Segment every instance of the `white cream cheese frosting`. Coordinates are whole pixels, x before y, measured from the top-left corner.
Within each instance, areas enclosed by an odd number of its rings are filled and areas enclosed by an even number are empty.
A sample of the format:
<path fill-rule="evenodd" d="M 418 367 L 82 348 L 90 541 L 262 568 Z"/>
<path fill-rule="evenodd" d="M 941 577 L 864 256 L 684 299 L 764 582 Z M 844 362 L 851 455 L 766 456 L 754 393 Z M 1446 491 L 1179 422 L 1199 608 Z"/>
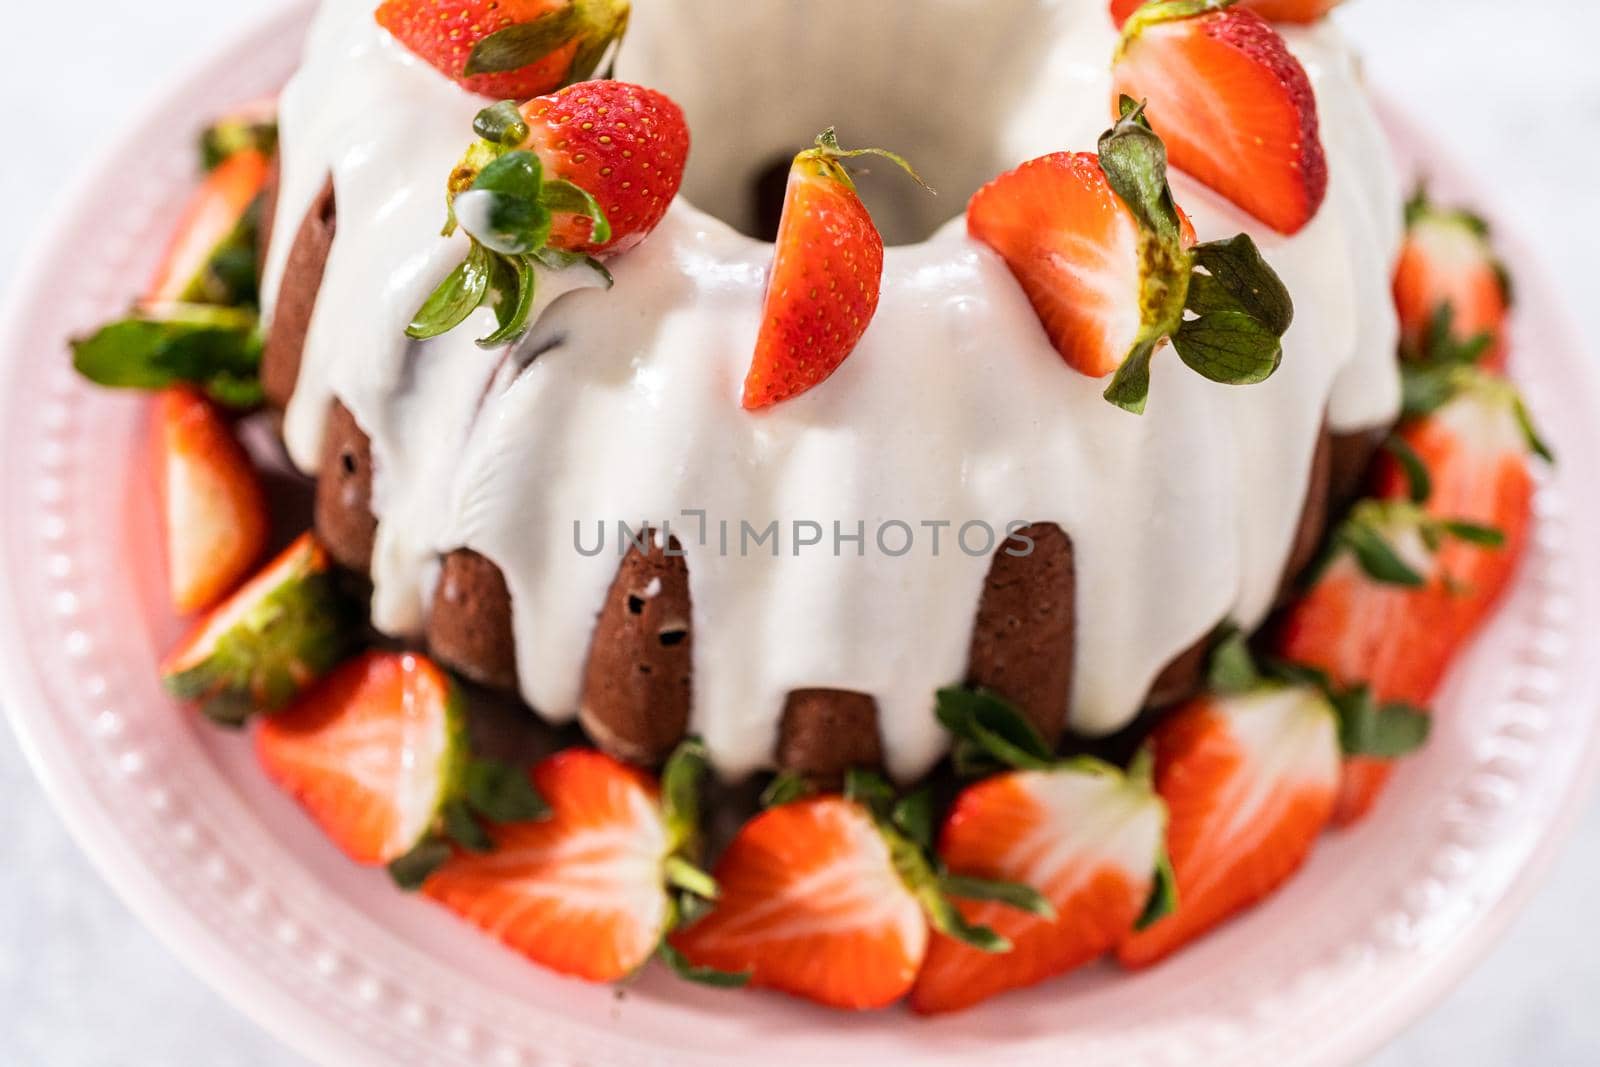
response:
<path fill-rule="evenodd" d="M 1104 383 L 1072 372 L 1053 349 L 1003 261 L 967 237 L 961 209 L 979 182 L 1046 151 L 1091 149 L 1109 121 L 1113 32 L 1102 0 L 791 0 L 762 3 L 655 0 L 639 3 L 618 76 L 666 91 L 685 108 L 694 140 L 684 192 L 648 241 L 608 263 L 616 283 L 606 291 L 586 269 L 543 277 L 538 323 L 513 352 L 483 352 L 472 341 L 490 330 L 486 310 L 450 336 L 419 344 L 403 334 L 412 312 L 465 251 L 464 238 L 441 238 L 445 178 L 471 139 L 471 118 L 484 104 L 411 55 L 373 22 L 370 0 L 327 0 L 282 103 L 282 185 L 263 293 L 268 316 L 282 282 L 291 235 L 331 172 L 339 221 L 284 432 L 293 462 L 314 473 L 329 402 L 341 399 L 373 441 L 374 625 L 397 636 L 421 632 L 441 553 L 470 546 L 500 566 L 511 589 L 519 676 L 527 702 L 555 722 L 575 716 L 590 635 L 619 561 L 616 523 L 670 525 L 686 553 L 693 606 L 693 729 L 729 776 L 769 765 L 785 695 L 794 688 L 844 688 L 874 695 L 892 773 L 920 775 L 946 748 L 931 708 L 935 689 L 963 679 L 974 614 L 993 550 L 980 527 L 1055 521 L 1073 540 L 1077 578 L 1077 640 L 1071 725 L 1097 735 L 1129 723 L 1161 667 L 1224 618 L 1252 627 L 1267 615 L 1302 510 L 1319 429 L 1368 429 L 1394 418 L 1399 396 L 1389 279 L 1403 224 L 1400 185 L 1348 49 L 1333 24 L 1284 33 L 1315 84 L 1331 181 L 1321 213 L 1296 237 L 1278 236 L 1178 173 L 1173 188 L 1203 240 L 1250 232 L 1289 287 L 1297 306 L 1280 371 L 1264 385 L 1234 388 L 1203 381 L 1166 350 L 1155 359 L 1148 413 L 1133 417 L 1101 399 Z M 761 414 L 739 406 L 773 249 L 694 207 L 693 200 L 733 216 L 753 174 L 833 123 L 848 144 L 876 143 L 907 153 L 946 194 L 937 200 L 888 179 L 868 192 L 887 229 L 925 226 L 931 211 L 954 217 L 925 241 L 887 250 L 880 309 L 856 351 L 827 383 Z M 741 551 L 741 522 L 759 533 L 776 519 L 781 539 Z"/>

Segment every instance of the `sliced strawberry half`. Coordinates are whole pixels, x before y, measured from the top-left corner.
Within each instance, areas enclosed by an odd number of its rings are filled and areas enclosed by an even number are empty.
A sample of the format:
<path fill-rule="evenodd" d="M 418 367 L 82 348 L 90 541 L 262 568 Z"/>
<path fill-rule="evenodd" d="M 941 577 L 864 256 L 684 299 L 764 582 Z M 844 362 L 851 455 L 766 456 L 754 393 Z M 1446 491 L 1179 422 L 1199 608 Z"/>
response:
<path fill-rule="evenodd" d="M 209 609 L 248 575 L 267 545 L 268 511 L 259 475 L 217 407 L 188 388 L 168 388 L 156 401 L 153 429 L 153 457 L 164 530 L 170 594 L 173 605 L 182 614 Z"/>
<path fill-rule="evenodd" d="M 884 1007 L 909 993 L 926 952 L 929 934 L 922 903 L 897 872 L 894 853 L 869 810 L 839 796 L 804 799 L 767 810 L 743 827 L 714 870 L 722 894 L 713 912 L 673 936 L 672 943 L 693 963 L 724 971 L 749 973 L 752 985 L 781 991 L 843 1009 L 860 1010 Z"/>
<path fill-rule="evenodd" d="M 1286 23 L 1309 24 L 1320 20 L 1344 0 L 1240 0 L 1239 6 L 1253 11 L 1269 21 Z M 1114 23 L 1120 28 L 1129 17 L 1144 4 L 1146 0 L 1111 0 L 1110 10 Z"/>
<path fill-rule="evenodd" d="M 1122 100 L 1122 118 L 1101 138 L 1098 153 L 1058 153 L 1031 160 L 978 190 L 967 207 L 968 234 L 998 252 L 1017 279 L 1056 350 L 1071 367 L 1090 377 L 1112 376 L 1105 398 L 1131 412 L 1142 412 L 1147 399 L 1151 358 L 1169 337 L 1184 363 L 1211 380 L 1233 384 L 1258 382 L 1273 374 L 1281 358 L 1281 336 L 1292 320 L 1293 306 L 1287 292 L 1247 235 L 1193 246 L 1193 229 L 1173 202 L 1166 178 L 1166 150 L 1131 99 Z"/>
<path fill-rule="evenodd" d="M 372 651 L 342 666 L 283 711 L 261 720 L 255 738 L 256 754 L 269 778 L 295 798 L 330 839 L 351 859 L 363 865 L 387 865 L 403 858 L 440 830 L 448 804 L 462 789 L 467 758 L 464 712 L 458 695 L 446 674 L 423 656 Z"/>
<path fill-rule="evenodd" d="M 818 136 L 815 146 L 798 154 L 791 166 L 754 355 L 744 385 L 742 405 L 749 411 L 769 406 L 811 390 L 832 375 L 856 347 L 875 315 L 880 295 L 885 245 L 843 161 L 866 153 L 886 157 L 916 177 L 904 160 L 880 149 L 843 151 L 832 128 Z"/>
<path fill-rule="evenodd" d="M 1342 690 L 1367 690 L 1377 703 L 1421 711 L 1426 709 L 1464 637 L 1458 619 L 1460 591 L 1443 568 L 1444 552 L 1459 544 L 1485 548 L 1499 543 L 1499 534 L 1473 523 L 1433 518 L 1407 500 L 1364 501 L 1336 531 L 1324 567 L 1309 590 L 1286 610 L 1275 639 L 1275 652 L 1284 660 L 1316 670 Z M 1392 755 L 1351 750 L 1334 819 L 1335 825 L 1348 826 L 1366 815 L 1394 769 Z"/>
<path fill-rule="evenodd" d="M 989 926 L 1013 944 L 1006 954 L 985 953 L 936 932 L 911 997 L 911 1007 L 922 1014 L 962 1010 L 998 994 L 1030 986 L 1099 958 L 1118 944 L 1133 928 L 1150 898 L 1165 824 L 1165 807 L 1151 788 L 1147 770 L 1129 775 L 1093 760 L 1078 760 L 1047 769 L 1008 772 L 970 786 L 960 795 L 943 828 L 939 854 L 951 873 L 1019 883 L 1037 888 L 1054 908 L 1053 917 L 1033 915 L 996 902 L 962 900 L 956 903 L 969 922 Z"/>
<path fill-rule="evenodd" d="M 1402 329 L 1402 350 L 1409 358 L 1427 361 L 1474 362 L 1485 369 L 1496 370 L 1505 366 L 1506 332 L 1511 293 L 1508 275 L 1491 246 L 1486 222 L 1468 211 L 1438 207 L 1420 191 L 1407 206 L 1407 232 L 1394 278 L 1393 291 Z"/>
<path fill-rule="evenodd" d="M 701 748 L 692 744 L 676 753 L 663 772 L 663 788 L 645 774 L 595 750 L 567 750 L 542 762 L 531 772 L 535 787 L 551 808 L 542 820 L 504 824 L 490 829 L 491 850 L 478 855 L 460 851 L 423 882 L 423 893 L 537 963 L 564 974 L 596 982 L 618 981 L 634 973 L 660 951 L 687 977 L 719 984 L 742 984 L 742 976 L 692 969 L 661 942 L 684 915 L 691 894 L 695 910 L 717 895 L 717 884 L 694 866 L 689 856 L 697 847 L 695 790 L 704 765 Z"/>
<path fill-rule="evenodd" d="M 210 172 L 189 203 L 144 298 L 145 304 L 196 303 L 227 305 L 239 304 L 241 295 L 254 296 L 254 227 L 245 219 L 267 182 L 270 166 L 267 156 L 255 149 L 245 149 L 225 158 Z"/>
<path fill-rule="evenodd" d="M 355 615 L 339 590 L 326 551 L 307 533 L 221 605 L 208 614 L 165 659 L 160 670 L 167 688 L 179 698 L 196 703 L 211 720 L 227 725 L 238 725 L 257 712 L 280 709 L 340 660 L 349 644 Z"/>
<path fill-rule="evenodd" d="M 470 91 L 491 97 L 523 100 L 593 77 L 604 57 L 626 31 L 631 5 L 625 0 L 385 0 L 376 10 L 377 22 L 438 71 Z"/>
<path fill-rule="evenodd" d="M 1271 25 L 1254 12 L 1236 6 L 1218 9 L 1183 3 L 1155 3 L 1141 8 L 1127 22 L 1114 70 L 1114 109 L 1123 95 L 1145 102 L 1150 124 L 1167 144 L 1173 166 L 1189 173 L 1273 229 L 1286 234 L 1298 233 L 1316 214 L 1326 194 L 1328 170 L 1320 135 L 1315 95 L 1306 72 Z"/>
<path fill-rule="evenodd" d="M 1117 951 L 1120 961 L 1137 968 L 1156 962 L 1274 892 L 1301 866 L 1332 814 L 1340 768 L 1339 733 L 1334 709 L 1321 691 L 1305 686 L 1268 684 L 1242 694 L 1205 696 L 1176 711 L 1152 733 L 1156 789 L 1168 807 L 1167 847 L 1176 884 L 1176 910 L 1126 938 Z"/>

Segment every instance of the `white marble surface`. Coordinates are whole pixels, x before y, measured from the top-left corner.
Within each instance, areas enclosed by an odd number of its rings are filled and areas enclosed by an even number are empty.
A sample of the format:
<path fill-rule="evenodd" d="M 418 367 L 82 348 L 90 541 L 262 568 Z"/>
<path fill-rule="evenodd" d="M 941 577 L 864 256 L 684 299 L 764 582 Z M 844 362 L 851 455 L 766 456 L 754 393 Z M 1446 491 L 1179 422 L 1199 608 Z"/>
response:
<path fill-rule="evenodd" d="M 192 977 L 117 901 L 66 836 L 7 732 L 0 733 L 0 1004 L 0 1061 L 22 1067 L 207 1064 L 211 1067 L 290 1067 L 302 1062 Z M 1372 80 L 1405 98 L 1462 157 L 1495 180 L 1519 230 L 1541 250 L 1569 300 L 1583 307 L 1594 302 L 1590 214 L 1600 207 L 1600 67 L 1592 58 L 1600 32 L 1600 6 L 1589 0 L 1539 0 L 1509 7 L 1500 0 L 1353 0 L 1343 16 L 1366 50 Z M 10 283 L 64 175 L 78 167 L 78 147 L 126 121 L 183 65 L 284 0 L 80 0 L 71 6 L 7 3 L 0 38 L 0 143 L 7 144 L 0 193 L 0 287 Z M 1501 944 L 1455 993 L 1372 1061 L 1371 1067 L 1415 1067 L 1447 1063 L 1573 1067 L 1600 1063 L 1600 1014 L 1593 1009 L 1593 990 L 1600 986 L 1600 925 L 1592 920 L 1592 887 L 1600 877 L 1600 802 L 1597 798 L 1547 884 Z"/>

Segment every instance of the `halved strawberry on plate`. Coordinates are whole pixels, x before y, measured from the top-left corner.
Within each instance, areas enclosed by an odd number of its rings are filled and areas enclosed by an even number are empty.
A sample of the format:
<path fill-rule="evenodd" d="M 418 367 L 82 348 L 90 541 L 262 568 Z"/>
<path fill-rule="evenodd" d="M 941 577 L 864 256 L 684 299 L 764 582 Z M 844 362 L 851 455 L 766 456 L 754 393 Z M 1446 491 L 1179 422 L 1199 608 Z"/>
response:
<path fill-rule="evenodd" d="M 1400 317 L 1402 353 L 1410 359 L 1429 362 L 1474 363 L 1488 370 L 1502 369 L 1506 358 L 1507 320 L 1512 297 L 1509 275 L 1491 245 L 1489 227 L 1483 219 L 1467 210 L 1443 207 L 1432 202 L 1421 189 L 1406 206 L 1407 229 L 1393 283 L 1394 300 Z"/>
<path fill-rule="evenodd" d="M 248 217 L 267 181 L 270 169 L 268 157 L 259 149 L 247 148 L 226 157 L 209 173 L 188 204 L 157 271 L 142 299 L 143 305 L 202 304 L 229 306 L 255 301 L 255 220 Z"/>
<path fill-rule="evenodd" d="M 343 657 L 357 616 L 339 588 L 327 553 L 310 533 L 301 536 L 270 564 L 203 619 L 166 657 L 160 669 L 167 689 L 179 698 L 196 703 L 207 717 L 223 725 L 239 725 L 255 713 L 273 711 L 284 706 Z"/>
<path fill-rule="evenodd" d="M 1339 727 L 1333 705 L 1316 687 L 1267 681 L 1233 693 L 1210 693 L 1180 708 L 1156 728 L 1150 740 L 1155 766 L 1155 787 L 1169 809 L 1166 842 L 1176 886 L 1176 905 L 1171 913 L 1126 936 L 1117 952 L 1121 963 L 1134 968 L 1153 964 L 1274 892 L 1301 867 L 1332 814 L 1340 773 Z"/>
<path fill-rule="evenodd" d="M 1097 959 L 1115 947 L 1141 920 L 1153 922 L 1170 902 L 1163 893 L 1165 806 L 1153 789 L 1149 756 L 1141 757 L 1128 772 L 1088 757 L 1058 761 L 1018 711 L 990 693 L 957 689 L 940 691 L 940 717 L 963 744 L 984 746 L 984 753 L 1016 768 L 969 785 L 956 799 L 942 830 L 937 853 L 952 878 L 974 877 L 1032 886 L 1052 905 L 1052 915 L 1033 914 L 995 901 L 957 899 L 956 904 L 969 923 L 987 925 L 1013 944 L 1008 954 L 985 953 L 936 932 L 910 998 L 913 1011 L 929 1014 L 962 1010 L 1006 991 L 1028 987 Z"/>
<path fill-rule="evenodd" d="M 266 499 L 259 475 L 222 414 L 211 402 L 189 388 L 173 387 L 160 393 L 154 409 L 152 455 L 160 503 L 171 604 L 183 615 L 208 609 L 232 590 L 248 575 L 266 547 L 269 526 Z"/>
<path fill-rule="evenodd" d="M 910 992 L 927 953 L 931 928 L 986 953 L 1007 953 L 1013 945 L 989 927 L 967 922 L 952 898 L 995 900 L 1025 912 L 1050 914 L 1050 906 L 1036 890 L 1019 884 L 950 875 L 926 855 L 931 819 L 931 797 L 925 790 L 897 801 L 887 783 L 865 772 L 850 772 L 844 795 L 805 796 L 780 802 L 744 825 L 713 871 L 722 892 L 712 911 L 672 936 L 671 942 L 692 965 L 749 974 L 750 983 L 846 1010 L 872 1010 L 890 1005 Z"/>
<path fill-rule="evenodd" d="M 257 757 L 269 779 L 294 797 L 335 845 L 358 865 L 387 866 L 398 882 L 410 888 L 451 855 L 454 842 L 473 849 L 489 847 L 483 822 L 533 818 L 544 813 L 544 805 L 521 772 L 471 757 L 462 700 L 446 673 L 421 655 L 373 651 L 344 664 L 282 711 L 259 719 L 254 743 Z"/>
<path fill-rule="evenodd" d="M 628 0 L 384 0 L 375 11 L 378 23 L 439 72 L 470 91 L 491 97 L 524 100 L 593 77 L 607 54 L 625 34 L 631 9 Z"/>
<path fill-rule="evenodd" d="M 422 893 L 532 960 L 560 973 L 594 982 L 618 981 L 632 975 L 658 953 L 684 977 L 716 985 L 742 985 L 743 975 L 693 967 L 662 940 L 681 921 L 718 897 L 718 884 L 695 865 L 698 848 L 698 785 L 704 770 L 704 749 L 689 741 L 668 761 L 659 784 L 645 773 L 592 749 L 573 749 L 553 755 L 532 770 L 532 783 L 550 807 L 545 818 L 500 824 L 489 829 L 489 849 L 477 854 L 460 849 L 422 882 Z"/>
<path fill-rule="evenodd" d="M 1144 102 L 1150 124 L 1167 145 L 1173 167 L 1195 177 L 1279 233 L 1295 234 L 1316 215 L 1327 193 L 1328 169 L 1320 134 L 1316 99 L 1309 77 L 1277 31 L 1263 18 L 1246 7 L 1163 0 L 1141 6 L 1128 18 L 1114 66 L 1114 110 L 1123 96 Z"/>
<path fill-rule="evenodd" d="M 1069 366 L 1090 377 L 1112 376 L 1104 397 L 1130 412 L 1143 412 L 1148 396 L 1152 356 L 1168 339 L 1187 366 L 1214 382 L 1244 384 L 1262 381 L 1276 370 L 1282 355 L 1281 339 L 1294 317 L 1290 295 L 1247 235 L 1195 245 L 1193 231 L 1173 201 L 1167 181 L 1167 152 L 1133 100 L 1124 97 L 1120 121 L 1100 139 L 1098 153 L 1056 153 L 1031 160 L 980 189 L 968 204 L 968 234 L 1000 254 L 1030 301 L 1049 340 Z"/>
<path fill-rule="evenodd" d="M 1370 702 L 1389 717 L 1413 719 L 1424 714 L 1463 638 L 1458 620 L 1459 594 L 1444 568 L 1442 556 L 1450 541 L 1491 549 L 1502 540 L 1498 531 L 1474 523 L 1435 518 L 1409 500 L 1362 501 L 1335 530 L 1323 561 L 1306 592 L 1287 608 L 1274 639 L 1274 652 L 1285 661 L 1314 670 L 1338 691 L 1370 695 Z M 1398 752 L 1381 745 L 1369 750 L 1347 743 L 1348 756 L 1334 818 L 1335 825 L 1348 826 L 1366 815 L 1391 775 Z"/>

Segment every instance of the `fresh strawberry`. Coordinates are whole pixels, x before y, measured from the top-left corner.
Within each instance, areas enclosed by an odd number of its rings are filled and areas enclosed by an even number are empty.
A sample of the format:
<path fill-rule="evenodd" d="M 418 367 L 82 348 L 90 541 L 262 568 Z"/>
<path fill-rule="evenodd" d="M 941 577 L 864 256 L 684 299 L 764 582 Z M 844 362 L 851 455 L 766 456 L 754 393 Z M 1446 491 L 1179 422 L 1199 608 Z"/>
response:
<path fill-rule="evenodd" d="M 884 244 L 842 161 L 868 152 L 888 158 L 915 176 L 903 159 L 882 150 L 842 151 L 831 127 L 818 137 L 814 147 L 797 154 L 791 166 L 753 361 L 744 384 L 743 405 L 748 411 L 763 408 L 801 394 L 826 380 L 848 358 L 871 322 L 879 302 Z"/>
<path fill-rule="evenodd" d="M 1313 687 L 1267 683 L 1240 694 L 1204 696 L 1177 710 L 1152 733 L 1156 788 L 1170 812 L 1166 841 L 1176 885 L 1176 908 L 1172 913 L 1125 938 L 1117 952 L 1122 963 L 1135 968 L 1152 964 L 1274 892 L 1300 867 L 1332 814 L 1340 767 L 1339 733 L 1334 710 L 1325 696 Z"/>
<path fill-rule="evenodd" d="M 269 161 L 260 151 L 249 149 L 234 153 L 211 171 L 188 205 L 143 301 L 147 304 L 184 303 L 235 305 L 255 299 L 254 257 L 255 219 L 247 218 L 269 176 Z"/>
<path fill-rule="evenodd" d="M 279 557 L 201 621 L 167 657 L 160 668 L 166 687 L 179 698 L 197 703 L 208 717 L 224 725 L 238 725 L 258 711 L 276 711 L 341 659 L 352 628 L 351 612 L 335 581 L 327 554 L 309 533 L 296 540 Z"/>
<path fill-rule="evenodd" d="M 231 110 L 202 131 L 199 148 L 202 166 L 209 174 L 233 156 L 246 151 L 256 151 L 269 158 L 276 152 L 278 139 L 277 115 L 279 101 L 275 94 L 252 100 Z"/>
<path fill-rule="evenodd" d="M 744 826 L 714 870 L 722 895 L 714 912 L 675 935 L 673 943 L 693 963 L 751 975 L 751 984 L 783 991 L 835 1007 L 858 1010 L 884 1007 L 909 992 L 928 948 L 928 925 L 916 894 L 897 874 L 892 849 L 868 810 L 839 796 L 804 799 L 769 809 Z"/>
<path fill-rule="evenodd" d="M 1406 500 L 1362 502 L 1336 532 L 1324 567 L 1307 593 L 1288 608 L 1277 633 L 1275 650 L 1284 660 L 1320 671 L 1336 687 L 1367 690 L 1382 705 L 1426 709 L 1463 638 L 1458 619 L 1460 593 L 1444 568 L 1445 550 L 1464 545 L 1485 550 L 1498 542 L 1500 534 L 1473 523 L 1433 518 Z M 1389 753 L 1352 750 L 1334 819 L 1337 826 L 1348 826 L 1366 814 L 1394 768 Z"/>
<path fill-rule="evenodd" d="M 958 799 L 944 825 L 939 854 L 952 873 L 1016 882 L 1036 887 L 1054 907 L 1054 918 L 1032 915 L 998 903 L 962 901 L 957 904 L 969 922 L 986 924 L 1013 943 L 1012 951 L 1000 955 L 985 953 L 936 933 L 911 996 L 911 1007 L 922 1014 L 961 1010 L 1003 992 L 1033 985 L 1092 961 L 1116 946 L 1133 927 L 1150 898 L 1165 820 L 1164 806 L 1151 790 L 1148 773 L 1126 776 L 1115 768 L 1085 758 L 1048 769 L 1007 772 L 968 787 Z"/>
<path fill-rule="evenodd" d="M 1508 275 L 1490 245 L 1487 223 L 1465 210 L 1438 208 L 1420 191 L 1407 206 L 1407 231 L 1392 286 L 1402 328 L 1402 350 L 1409 358 L 1430 361 L 1475 362 L 1486 369 L 1497 370 L 1504 366 L 1506 351 L 1506 323 L 1511 294 Z"/>
<path fill-rule="evenodd" d="M 531 774 L 538 792 L 551 807 L 543 820 L 504 824 L 490 829 L 492 851 L 477 855 L 459 851 L 422 884 L 427 895 L 536 962 L 561 973 L 597 982 L 619 981 L 635 972 L 659 951 L 685 977 L 720 984 L 742 984 L 743 977 L 690 968 L 662 939 L 685 916 L 716 896 L 717 884 L 692 864 L 698 846 L 696 793 L 704 765 L 703 749 L 692 741 L 673 756 L 664 770 L 661 788 L 647 774 L 591 749 L 567 750 L 540 763 Z"/>
<path fill-rule="evenodd" d="M 453 330 L 479 307 L 494 308 L 499 328 L 478 342 L 487 348 L 511 343 L 528 331 L 536 287 L 536 268 L 555 270 L 578 266 L 583 260 L 607 286 L 610 276 L 591 257 L 617 255 L 637 245 L 661 222 L 680 187 L 691 140 L 681 109 L 662 93 L 620 81 L 583 82 L 517 107 L 508 101 L 481 111 L 473 125 L 478 137 L 449 179 L 450 233 L 459 225 L 472 239 L 468 257 L 431 295 L 407 330 L 413 338 L 428 338 Z"/>
<path fill-rule="evenodd" d="M 1270 22 L 1309 24 L 1318 21 L 1340 4 L 1343 0 L 1240 0 L 1239 6 L 1251 10 Z M 1144 4 L 1145 0 L 1111 0 L 1110 11 L 1115 24 L 1120 28 L 1131 14 Z"/>
<path fill-rule="evenodd" d="M 1023 288 L 1055 348 L 1072 368 L 1093 378 L 1115 373 L 1104 396 L 1130 412 L 1144 411 L 1151 358 L 1169 337 L 1183 362 L 1211 380 L 1236 384 L 1264 381 L 1281 361 L 1281 337 L 1292 319 L 1292 301 L 1247 235 L 1191 247 L 1193 230 L 1174 204 L 1167 184 L 1165 150 L 1132 100 L 1123 100 L 1123 118 L 1100 140 L 1099 153 L 1057 153 L 1032 160 L 981 188 L 968 205 L 968 233 L 1000 254 Z"/>
<path fill-rule="evenodd" d="M 153 458 L 164 530 L 171 602 L 180 613 L 189 614 L 210 608 L 246 577 L 265 549 L 268 535 L 268 511 L 259 475 L 217 408 L 191 389 L 176 387 L 162 391 L 156 402 L 153 429 Z"/>
<path fill-rule="evenodd" d="M 1404 423 L 1375 474 L 1377 495 L 1392 499 L 1415 495 L 1427 513 L 1440 519 L 1470 524 L 1497 535 L 1489 545 L 1458 537 L 1442 543 L 1438 552 L 1438 564 L 1450 595 L 1445 606 L 1449 630 L 1463 641 L 1477 631 L 1503 596 L 1526 550 L 1532 515 L 1533 478 L 1530 459 L 1551 456 L 1534 431 L 1520 396 L 1507 381 L 1463 367 L 1447 375 L 1448 399 L 1432 411 Z M 1418 486 L 1418 468 L 1427 475 Z"/>
<path fill-rule="evenodd" d="M 1145 101 L 1150 124 L 1167 144 L 1173 166 L 1189 173 L 1272 228 L 1286 234 L 1296 233 L 1316 215 L 1326 194 L 1328 171 L 1320 136 L 1315 95 L 1306 72 L 1278 34 L 1259 14 L 1238 7 L 1214 8 L 1173 0 L 1144 6 L 1126 24 L 1114 71 L 1114 103 L 1124 96 Z"/>
<path fill-rule="evenodd" d="M 931 833 L 931 796 L 926 790 L 896 802 L 888 784 L 870 773 L 854 771 L 847 776 L 845 795 L 788 799 L 805 788 L 768 790 L 768 803 L 778 803 L 743 826 L 714 871 L 722 893 L 713 911 L 673 936 L 672 943 L 692 965 L 748 974 L 751 983 L 847 1010 L 867 1010 L 887 1006 L 909 993 L 922 965 L 932 929 L 985 952 L 1008 953 L 1012 944 L 989 927 L 968 923 L 951 897 L 997 901 L 1033 914 L 1052 914 L 1049 903 L 1038 892 L 1021 884 L 949 875 L 925 853 Z"/>
<path fill-rule="evenodd" d="M 269 778 L 296 798 L 331 840 L 355 862 L 365 865 L 387 865 L 404 857 L 438 830 L 448 802 L 460 790 L 466 761 L 465 719 L 461 702 L 448 677 L 427 659 L 409 654 L 370 652 L 344 665 L 286 709 L 260 721 L 255 740 L 257 755 Z"/>
<path fill-rule="evenodd" d="M 376 20 L 418 56 L 469 91 L 496 98 L 526 99 L 593 77 L 607 51 L 625 34 L 630 11 L 628 0 L 386 0 L 377 8 Z"/>

